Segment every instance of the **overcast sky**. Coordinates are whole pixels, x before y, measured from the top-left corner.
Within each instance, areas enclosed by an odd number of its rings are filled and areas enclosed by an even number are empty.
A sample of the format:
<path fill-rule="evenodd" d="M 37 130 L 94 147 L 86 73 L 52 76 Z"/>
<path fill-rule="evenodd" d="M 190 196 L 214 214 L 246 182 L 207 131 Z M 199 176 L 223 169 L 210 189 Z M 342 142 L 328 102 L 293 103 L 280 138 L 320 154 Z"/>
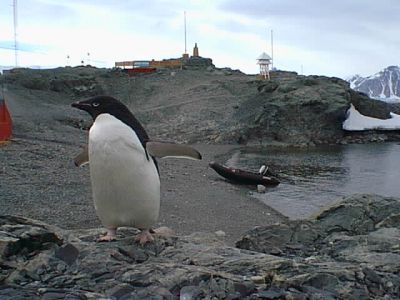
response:
<path fill-rule="evenodd" d="M 344 78 L 354 74 L 371 75 L 390 65 L 399 65 L 400 51 L 400 0 L 268 0 L 218 0 L 214 1 L 188 0 L 125 0 L 18 0 L 18 61 L 20 66 L 52 66 L 77 65 L 83 60 L 99 67 L 112 67 L 115 61 L 161 59 L 181 56 L 184 51 L 184 10 L 187 16 L 187 46 L 189 54 L 197 41 L 201 56 L 212 58 L 216 67 L 230 67 L 251 74 L 258 73 L 256 58 L 264 51 L 271 55 L 270 32 L 274 32 L 274 64 L 278 69 L 314 74 L 340 77 Z M 13 0 L 0 0 L 0 65 L 14 65 L 14 51 L 6 48 L 14 48 L 13 12 Z"/>

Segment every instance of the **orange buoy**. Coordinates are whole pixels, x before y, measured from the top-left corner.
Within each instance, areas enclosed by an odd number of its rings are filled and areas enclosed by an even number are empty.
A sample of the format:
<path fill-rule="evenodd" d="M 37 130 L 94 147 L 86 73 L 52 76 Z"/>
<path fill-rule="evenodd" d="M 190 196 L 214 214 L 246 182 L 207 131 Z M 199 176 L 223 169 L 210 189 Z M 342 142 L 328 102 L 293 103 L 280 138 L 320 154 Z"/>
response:
<path fill-rule="evenodd" d="M 12 130 L 12 120 L 9 112 L 4 99 L 0 98 L 0 142 L 6 141 L 10 139 L 11 138 Z"/>

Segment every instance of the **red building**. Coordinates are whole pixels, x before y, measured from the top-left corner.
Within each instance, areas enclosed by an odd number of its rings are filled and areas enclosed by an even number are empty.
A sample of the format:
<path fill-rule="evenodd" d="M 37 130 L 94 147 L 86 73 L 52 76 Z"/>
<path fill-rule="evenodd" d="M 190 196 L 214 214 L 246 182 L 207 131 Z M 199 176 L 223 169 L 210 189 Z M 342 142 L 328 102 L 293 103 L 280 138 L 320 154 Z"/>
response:
<path fill-rule="evenodd" d="M 11 138 L 12 130 L 12 120 L 4 99 L 0 97 L 0 142 L 8 140 Z"/>

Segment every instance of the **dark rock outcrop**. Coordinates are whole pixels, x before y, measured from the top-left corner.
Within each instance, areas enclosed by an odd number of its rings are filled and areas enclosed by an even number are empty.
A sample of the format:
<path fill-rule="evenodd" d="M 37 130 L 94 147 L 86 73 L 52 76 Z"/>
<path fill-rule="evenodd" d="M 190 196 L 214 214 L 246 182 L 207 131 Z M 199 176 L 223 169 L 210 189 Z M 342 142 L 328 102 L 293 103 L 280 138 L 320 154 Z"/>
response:
<path fill-rule="evenodd" d="M 211 58 L 205 58 L 198 56 L 191 56 L 191 57 L 184 61 L 184 67 L 187 68 L 191 68 L 204 69 L 208 67 L 214 67 L 213 63 Z"/>
<path fill-rule="evenodd" d="M 292 258 L 298 263 L 297 270 L 285 270 L 278 275 L 285 279 L 270 286 L 283 292 L 301 286 L 301 290 L 311 290 L 322 295 L 329 295 L 328 299 L 393 299 L 400 296 L 400 199 L 371 195 L 356 195 L 347 198 L 321 213 L 311 220 L 301 221 L 290 221 L 286 223 L 257 228 L 250 231 L 236 244 L 239 248 L 277 255 L 283 258 Z M 312 273 L 306 271 L 316 267 Z"/>
<path fill-rule="evenodd" d="M 382 101 L 369 98 L 368 96 L 363 93 L 350 90 L 351 102 L 361 114 L 375 118 L 384 119 L 390 119 L 390 113 L 395 105 L 392 105 Z"/>
<path fill-rule="evenodd" d="M 238 128 L 244 141 L 282 142 L 287 144 L 302 145 L 335 143 L 343 137 L 343 132 L 341 126 L 351 102 L 349 90 L 342 80 L 335 78 L 330 78 L 319 76 L 298 76 L 294 73 L 282 72 L 273 72 L 271 81 L 257 82 L 257 88 L 259 92 L 255 97 L 245 100 L 239 107 L 234 115 L 239 124 Z"/>
<path fill-rule="evenodd" d="M 313 220 L 291 222 L 253 229 L 237 243 L 238 248 L 228 247 L 213 234 L 196 233 L 189 236 L 163 238 L 159 237 L 153 242 L 143 247 L 135 244 L 133 236 L 137 232 L 133 229 L 123 228 L 119 233 L 118 241 L 110 243 L 96 243 L 95 239 L 100 233 L 99 229 L 67 231 L 26 218 L 7 216 L 0 217 L 0 299 L 97 299 L 101 298 L 114 299 L 218 299 L 394 299 L 400 296 L 400 216 L 400 199 L 388 198 L 370 195 L 357 195 L 348 198 L 320 214 Z"/>
<path fill-rule="evenodd" d="M 90 67 L 66 67 L 68 68 L 63 68 L 39 70 L 35 70 L 23 68 L 13 69 L 5 72 L 4 81 L 7 83 L 11 83 L 18 84 L 28 89 L 32 90 L 49 91 L 62 92 L 74 97 L 85 97 L 102 94 L 104 92 L 99 79 L 107 72 L 103 69 L 99 69 Z"/>

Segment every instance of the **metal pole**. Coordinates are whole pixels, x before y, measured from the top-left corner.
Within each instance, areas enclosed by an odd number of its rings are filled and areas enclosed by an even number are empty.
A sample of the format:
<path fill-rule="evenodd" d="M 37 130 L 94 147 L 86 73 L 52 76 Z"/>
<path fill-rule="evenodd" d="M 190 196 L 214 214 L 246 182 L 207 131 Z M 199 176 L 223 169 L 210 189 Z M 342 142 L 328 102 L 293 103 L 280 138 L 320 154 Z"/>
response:
<path fill-rule="evenodd" d="M 186 55 L 187 51 L 187 39 L 186 24 L 186 11 L 184 11 L 184 34 L 185 48 L 185 52 L 184 52 Z"/>
<path fill-rule="evenodd" d="M 18 52 L 17 35 L 17 0 L 14 0 L 13 3 L 13 8 L 14 26 L 14 42 L 15 60 L 15 67 L 18 67 Z"/>
<path fill-rule="evenodd" d="M 274 61 L 274 57 L 273 44 L 273 30 L 271 30 L 271 61 L 272 59 L 271 64 L 271 69 L 273 70 Z"/>

